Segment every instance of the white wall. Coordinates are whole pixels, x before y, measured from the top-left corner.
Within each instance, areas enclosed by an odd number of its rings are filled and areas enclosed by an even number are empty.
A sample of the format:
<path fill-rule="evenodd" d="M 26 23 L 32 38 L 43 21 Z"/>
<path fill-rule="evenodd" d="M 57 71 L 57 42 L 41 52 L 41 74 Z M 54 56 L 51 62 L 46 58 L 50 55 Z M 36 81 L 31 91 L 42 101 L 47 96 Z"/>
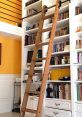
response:
<path fill-rule="evenodd" d="M 19 76 L 21 75 L 7 74 L 0 74 L 0 113 L 8 112 L 12 111 L 13 104 L 13 100 L 14 88 L 14 84 L 15 78 L 21 77 Z"/>

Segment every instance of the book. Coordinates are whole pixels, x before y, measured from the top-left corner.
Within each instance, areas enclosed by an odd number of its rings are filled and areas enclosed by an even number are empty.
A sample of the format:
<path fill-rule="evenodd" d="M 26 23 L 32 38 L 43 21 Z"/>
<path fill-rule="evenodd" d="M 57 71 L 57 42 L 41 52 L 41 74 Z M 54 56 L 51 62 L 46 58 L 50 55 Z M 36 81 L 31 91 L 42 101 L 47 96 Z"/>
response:
<path fill-rule="evenodd" d="M 82 101 L 82 84 L 79 84 L 77 87 L 77 99 L 78 101 Z"/>
<path fill-rule="evenodd" d="M 77 56 L 78 62 L 78 63 L 82 63 L 82 52 L 79 52 Z"/>
<path fill-rule="evenodd" d="M 78 68 L 78 80 L 82 80 L 82 68 Z"/>
<path fill-rule="evenodd" d="M 65 84 L 65 99 L 70 100 L 71 98 L 71 88 L 70 84 Z"/>

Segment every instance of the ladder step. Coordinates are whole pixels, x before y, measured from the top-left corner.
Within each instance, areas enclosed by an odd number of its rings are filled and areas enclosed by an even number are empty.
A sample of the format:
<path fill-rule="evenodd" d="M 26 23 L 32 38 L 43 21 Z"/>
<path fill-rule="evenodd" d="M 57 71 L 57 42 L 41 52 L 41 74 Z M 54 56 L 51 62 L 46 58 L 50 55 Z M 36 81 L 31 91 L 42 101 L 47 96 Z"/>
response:
<path fill-rule="evenodd" d="M 21 111 L 24 112 L 35 113 L 36 113 L 37 110 L 28 109 L 26 108 L 22 108 Z"/>
<path fill-rule="evenodd" d="M 53 13 L 49 15 L 46 15 L 44 18 L 44 20 L 45 20 L 49 18 L 54 17 L 54 13 Z"/>
<path fill-rule="evenodd" d="M 42 32 L 46 32 L 51 31 L 52 27 L 48 28 L 46 28 L 42 30 Z"/>
<path fill-rule="evenodd" d="M 33 59 L 33 61 L 37 61 L 46 60 L 46 58 L 35 58 L 37 59 Z"/>
<path fill-rule="evenodd" d="M 49 44 L 49 42 L 43 42 L 45 43 L 40 43 L 35 46 L 44 46 Z"/>

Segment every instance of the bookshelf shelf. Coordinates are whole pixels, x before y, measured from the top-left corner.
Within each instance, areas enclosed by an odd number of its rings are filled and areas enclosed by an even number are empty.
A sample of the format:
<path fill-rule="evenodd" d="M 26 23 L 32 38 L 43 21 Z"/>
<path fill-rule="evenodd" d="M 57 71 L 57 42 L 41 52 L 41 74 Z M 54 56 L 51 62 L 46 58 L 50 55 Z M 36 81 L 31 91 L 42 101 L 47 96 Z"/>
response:
<path fill-rule="evenodd" d="M 76 32 L 75 34 L 80 37 L 82 37 L 82 31 L 80 32 Z"/>
<path fill-rule="evenodd" d="M 76 103 L 81 104 L 82 104 L 82 101 L 76 101 Z"/>
<path fill-rule="evenodd" d="M 74 50 L 78 53 L 78 52 L 82 52 L 82 48 Z"/>
<path fill-rule="evenodd" d="M 59 52 L 55 52 L 51 54 L 54 55 L 65 54 L 70 53 L 70 51 L 61 51 Z"/>
<path fill-rule="evenodd" d="M 38 31 L 38 28 L 34 28 L 34 29 L 27 30 L 26 33 L 29 34 L 34 33 Z"/>
<path fill-rule="evenodd" d="M 63 41 L 69 39 L 70 34 L 65 35 L 61 36 L 55 38 L 54 41 L 55 42 Z"/>
<path fill-rule="evenodd" d="M 31 44 L 31 45 L 24 46 L 24 48 L 29 49 L 27 48 L 31 49 L 35 47 L 35 44 Z"/>
<path fill-rule="evenodd" d="M 57 68 L 66 67 L 70 67 L 70 64 L 61 64 L 59 65 L 50 65 L 50 69 Z"/>
<path fill-rule="evenodd" d="M 34 71 L 35 70 L 43 70 L 43 67 L 35 67 Z M 27 68 L 23 69 L 25 70 L 29 70 L 31 68 L 29 67 Z"/>
<path fill-rule="evenodd" d="M 24 9 L 28 10 L 26 9 L 35 9 L 40 10 L 42 6 L 42 0 L 38 0 L 38 1 L 33 3 L 29 5 L 24 8 Z"/>
<path fill-rule="evenodd" d="M 74 82 L 76 83 L 82 83 L 82 80 L 78 80 L 76 81 Z"/>
<path fill-rule="evenodd" d="M 29 23 L 32 23 L 38 21 L 41 17 L 41 13 L 39 12 L 34 15 L 30 16 L 24 19 Z"/>
<path fill-rule="evenodd" d="M 67 81 L 55 80 L 48 80 L 47 83 L 71 83 L 71 81 Z"/>
<path fill-rule="evenodd" d="M 82 66 L 82 63 L 74 63 L 75 66 Z"/>
<path fill-rule="evenodd" d="M 66 99 L 62 99 L 52 98 L 47 98 L 47 100 L 51 100 L 52 99 L 54 101 L 58 101 L 67 102 L 71 103 L 71 101 Z"/>

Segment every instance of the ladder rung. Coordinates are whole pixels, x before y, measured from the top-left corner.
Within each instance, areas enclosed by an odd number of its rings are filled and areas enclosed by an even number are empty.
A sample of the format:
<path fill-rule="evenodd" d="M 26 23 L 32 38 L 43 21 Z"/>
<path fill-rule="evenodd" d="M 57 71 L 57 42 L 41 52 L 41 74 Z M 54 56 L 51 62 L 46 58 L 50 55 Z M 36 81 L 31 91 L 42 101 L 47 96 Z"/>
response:
<path fill-rule="evenodd" d="M 35 46 L 44 46 L 49 44 L 49 42 L 43 42 L 45 43 L 40 43 Z"/>
<path fill-rule="evenodd" d="M 35 59 L 32 60 L 35 61 L 38 62 L 36 61 L 46 60 L 46 58 L 37 58 Z"/>
<path fill-rule="evenodd" d="M 32 113 L 36 113 L 37 110 L 27 109 L 28 108 L 24 108 L 20 110 L 23 112 L 27 112 Z"/>
<path fill-rule="evenodd" d="M 51 31 L 52 27 L 48 28 L 46 28 L 41 31 L 44 32 Z"/>
<path fill-rule="evenodd" d="M 45 20 L 54 16 L 54 13 L 53 13 L 49 15 L 46 15 L 44 18 L 44 20 Z"/>

